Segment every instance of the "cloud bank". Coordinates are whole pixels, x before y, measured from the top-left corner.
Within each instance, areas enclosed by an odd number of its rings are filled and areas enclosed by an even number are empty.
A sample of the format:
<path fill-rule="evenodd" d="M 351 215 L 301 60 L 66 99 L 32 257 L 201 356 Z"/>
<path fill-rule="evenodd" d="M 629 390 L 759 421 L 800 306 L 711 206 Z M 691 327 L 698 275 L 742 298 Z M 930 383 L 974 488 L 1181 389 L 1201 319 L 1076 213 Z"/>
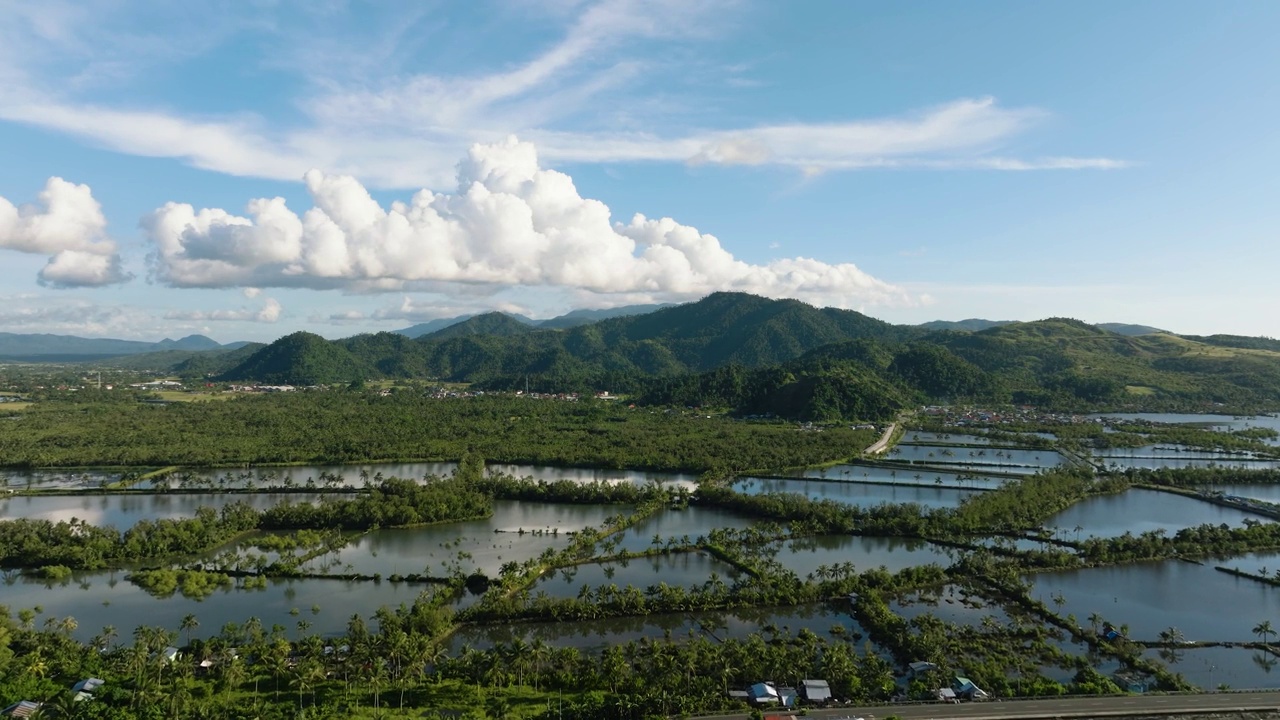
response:
<path fill-rule="evenodd" d="M 612 222 L 609 208 L 597 200 L 581 198 L 569 175 L 540 167 L 534 145 L 512 137 L 498 144 L 473 146 L 458 168 L 456 193 L 444 195 L 421 189 L 408 203 L 396 202 L 384 209 L 355 178 L 310 170 L 304 178 L 315 206 L 299 217 L 280 198 L 251 200 L 247 217 L 171 202 L 143 219 L 142 227 L 155 246 L 155 278 L 175 287 L 302 287 L 364 291 L 424 289 L 442 284 L 497 290 L 513 286 L 555 286 L 600 294 L 643 293 L 666 299 L 690 299 L 718 290 L 737 290 L 772 297 L 794 297 L 836 307 L 909 304 L 913 299 L 902 289 L 875 278 L 850 263 L 830 264 L 800 256 L 754 265 L 737 259 L 714 237 L 668 218 L 652 219 L 637 214 L 626 222 Z"/>
<path fill-rule="evenodd" d="M 41 284 L 54 287 L 102 286 L 127 281 L 131 276 L 123 272 L 116 243 L 106 235 L 106 219 L 89 186 L 70 183 L 58 177 L 50 177 L 36 204 L 16 207 L 6 199 L 0 196 L 0 247 L 27 253 L 51 256 L 37 276 Z"/>

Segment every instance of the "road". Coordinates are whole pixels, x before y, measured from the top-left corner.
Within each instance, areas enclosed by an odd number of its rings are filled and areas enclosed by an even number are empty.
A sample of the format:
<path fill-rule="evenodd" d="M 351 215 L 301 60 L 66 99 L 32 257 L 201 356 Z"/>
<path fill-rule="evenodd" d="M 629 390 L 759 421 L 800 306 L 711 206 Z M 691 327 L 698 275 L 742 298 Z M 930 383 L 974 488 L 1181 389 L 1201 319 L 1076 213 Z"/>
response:
<path fill-rule="evenodd" d="M 879 454 L 886 450 L 894 432 L 898 426 L 898 422 L 891 423 L 882 436 L 874 443 L 865 450 L 863 454 L 872 455 Z"/>
<path fill-rule="evenodd" d="M 936 703 L 922 704 L 884 705 L 869 707 L 810 710 L 807 717 L 834 720 L 841 718 L 864 718 L 868 720 L 881 720 L 893 714 L 905 720 L 997 720 L 1069 718 L 1074 717 L 1092 718 L 1113 716 L 1255 711 L 1280 712 L 1280 691 L 1167 695 L 1140 695 L 1097 697 L 1079 697 L 1055 699 L 951 704 Z M 702 720 L 746 720 L 747 714 L 713 716 Z"/>

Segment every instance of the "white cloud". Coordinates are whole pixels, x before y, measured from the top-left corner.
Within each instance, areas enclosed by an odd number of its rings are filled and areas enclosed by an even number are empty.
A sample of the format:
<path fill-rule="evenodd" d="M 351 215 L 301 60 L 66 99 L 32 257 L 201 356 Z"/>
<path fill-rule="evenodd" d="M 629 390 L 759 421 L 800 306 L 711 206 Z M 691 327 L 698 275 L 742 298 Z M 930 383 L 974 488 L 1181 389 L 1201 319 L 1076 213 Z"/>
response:
<path fill-rule="evenodd" d="M 387 289 L 445 283 L 489 293 L 511 286 L 568 288 L 602 294 L 644 293 L 669 300 L 694 298 L 716 290 L 737 290 L 775 297 L 795 297 L 826 305 L 849 307 L 913 302 L 904 290 L 870 276 L 851 263 L 832 264 L 801 257 L 775 260 L 759 266 L 736 259 L 716 238 L 668 218 L 650 219 L 637 214 L 628 222 L 612 222 L 609 208 L 599 201 L 581 198 L 568 174 L 541 168 L 534 145 L 511 138 L 499 144 L 474 146 L 458 167 L 458 190 L 453 195 L 421 190 L 409 201 L 382 208 L 354 178 L 309 171 L 305 179 L 315 206 L 299 217 L 280 198 L 250 201 L 248 217 L 234 216 L 221 209 L 195 210 L 191 205 L 170 203 L 143 219 L 142 226 L 156 247 L 156 278 L 179 287 L 289 287 Z"/>
<path fill-rule="evenodd" d="M 57 177 L 50 177 L 36 204 L 17 207 L 0 196 L 0 247 L 32 254 L 50 255 L 49 263 L 39 272 L 40 283 L 54 287 L 99 286 L 127 281 L 131 277 L 122 270 L 116 243 L 106 235 L 106 218 L 88 186 L 74 184 Z"/>
<path fill-rule="evenodd" d="M 224 321 L 235 322 L 247 322 L 274 323 L 278 321 L 282 312 L 281 304 L 275 298 L 265 297 L 262 307 L 256 309 L 250 308 L 243 308 L 232 310 L 206 310 L 170 311 L 163 317 L 167 320 L 178 320 L 194 322 Z"/>

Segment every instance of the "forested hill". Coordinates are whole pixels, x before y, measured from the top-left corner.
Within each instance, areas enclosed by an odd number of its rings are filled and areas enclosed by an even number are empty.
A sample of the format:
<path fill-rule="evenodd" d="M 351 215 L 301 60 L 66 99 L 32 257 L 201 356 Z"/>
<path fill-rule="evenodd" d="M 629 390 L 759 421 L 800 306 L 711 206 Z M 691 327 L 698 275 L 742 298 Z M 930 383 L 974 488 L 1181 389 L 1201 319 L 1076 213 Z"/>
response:
<path fill-rule="evenodd" d="M 567 378 L 667 375 L 706 370 L 733 363 L 754 367 L 785 362 L 822 345 L 858 338 L 895 342 L 923 335 L 920 329 L 895 326 L 852 311 L 813 307 L 794 300 L 772 300 L 738 293 L 717 293 L 694 303 L 665 308 L 646 314 L 611 318 L 568 329 L 536 329 L 495 312 L 479 316 L 414 340 L 391 332 L 330 341 L 301 332 L 281 339 L 223 373 L 219 379 L 281 381 L 292 376 L 295 383 L 351 380 L 353 372 L 364 377 L 421 377 L 476 382 L 528 376 Z"/>
<path fill-rule="evenodd" d="M 968 400 L 1029 403 L 1066 408 L 1145 406 L 1162 407 L 1219 402 L 1241 407 L 1280 407 L 1280 353 L 1232 339 L 1232 345 L 1199 342 L 1163 332 L 1131 337 L 1070 319 L 1007 323 L 975 332 L 895 326 L 852 311 L 816 308 L 794 300 L 774 300 L 734 293 L 717 293 L 697 302 L 566 329 L 540 329 L 496 313 L 476 317 L 432 335 L 415 338 L 393 333 L 366 334 L 331 342 L 307 333 L 292 334 L 246 356 L 227 354 L 218 380 L 310 384 L 384 378 L 411 378 L 470 382 L 483 389 L 606 390 L 629 393 L 648 402 L 714 406 L 794 417 L 883 417 L 902 407 L 924 402 Z"/>

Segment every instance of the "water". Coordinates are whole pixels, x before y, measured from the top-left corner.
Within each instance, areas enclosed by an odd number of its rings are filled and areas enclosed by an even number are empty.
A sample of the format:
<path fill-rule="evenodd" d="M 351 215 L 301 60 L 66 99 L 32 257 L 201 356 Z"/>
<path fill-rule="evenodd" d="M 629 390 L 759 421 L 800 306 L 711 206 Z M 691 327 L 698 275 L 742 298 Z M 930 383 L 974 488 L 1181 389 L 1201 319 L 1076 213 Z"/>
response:
<path fill-rule="evenodd" d="M 1280 415 L 1239 416 L 1211 414 L 1163 413 L 1116 413 L 1089 416 L 1095 418 L 1109 418 L 1120 420 L 1156 422 L 1170 424 L 1183 424 L 1203 426 L 1209 429 L 1221 431 L 1231 431 L 1254 427 L 1268 428 L 1280 432 Z M 1280 438 L 1269 438 L 1262 441 L 1272 445 L 1280 445 Z"/>
<path fill-rule="evenodd" d="M 168 518 L 178 519 L 193 517 L 199 507 L 210 507 L 216 509 L 238 502 L 243 502 L 258 510 L 264 510 L 287 501 L 295 503 L 317 501 L 326 496 L 312 493 L 196 494 L 138 494 L 115 493 L 99 495 L 67 496 L 42 495 L 38 496 L 22 496 L 0 499 L 0 518 L 7 519 L 21 518 L 44 519 L 56 522 L 78 519 L 98 526 L 113 526 L 122 530 L 129 528 L 141 521 Z"/>
<path fill-rule="evenodd" d="M 974 494 L 975 490 L 943 485 L 931 487 L 872 484 L 854 481 L 842 481 L 786 479 L 745 478 L 734 484 L 734 489 L 745 494 L 755 495 L 780 492 L 801 494 L 815 500 L 830 500 L 867 507 L 887 503 L 893 504 L 914 503 L 931 508 L 957 508 L 962 500 Z"/>
<path fill-rule="evenodd" d="M 92 470 L 0 470 L 0 486 L 21 489 L 28 487 L 37 487 L 41 489 L 65 489 L 98 488 L 121 479 L 123 473 Z"/>
<path fill-rule="evenodd" d="M 307 487 L 308 481 L 318 486 L 332 485 L 361 487 L 376 476 L 420 479 L 430 476 L 449 476 L 457 467 L 457 462 L 418 462 L 414 463 L 381 463 L 346 465 L 308 465 L 238 469 L 192 468 L 174 473 L 171 483 L 176 488 L 185 477 L 187 484 L 197 487 L 220 487 L 231 488 L 285 486 Z M 693 474 L 530 465 L 494 464 L 487 467 L 491 471 L 550 481 L 565 479 L 586 484 L 596 481 L 642 485 L 657 482 L 670 486 L 694 488 L 698 478 Z M 114 482 L 122 477 L 122 473 L 105 471 L 7 470 L 0 473 L 0 486 L 23 487 L 29 484 L 44 487 L 98 487 L 105 482 Z M 337 478 L 326 483 L 321 477 Z"/>
<path fill-rule="evenodd" d="M 1264 469 L 1280 467 L 1280 460 L 1260 458 L 1251 453 L 1235 453 L 1217 452 L 1177 445 L 1167 446 L 1149 445 L 1137 448 L 1110 448 L 1094 450 L 1093 455 L 1108 466 L 1123 469 L 1133 468 L 1138 469 L 1225 467 L 1248 469 Z"/>
<path fill-rule="evenodd" d="M 1238 563 L 1232 560 L 1208 561 L 1203 565 L 1177 560 L 1039 574 L 1032 576 L 1033 590 L 1030 594 L 1064 617 L 1071 612 L 1084 627 L 1090 627 L 1089 616 L 1095 613 L 1117 626 L 1128 624 L 1128 636 L 1136 640 L 1156 641 L 1163 630 L 1176 626 L 1188 640 L 1244 642 L 1257 639 L 1251 629 L 1261 621 L 1274 618 L 1280 603 L 1280 588 L 1216 571 L 1213 566 L 1218 564 L 1230 567 Z M 1064 603 L 1060 608 L 1053 598 L 1060 595 Z"/>
<path fill-rule="evenodd" d="M 1135 535 L 1154 530 L 1165 530 L 1170 536 L 1181 529 L 1209 523 L 1241 526 L 1246 518 L 1259 519 L 1256 515 L 1184 496 L 1146 489 L 1134 488 L 1118 494 L 1089 497 L 1047 520 L 1046 527 L 1059 529 L 1059 539 L 1068 540 L 1087 537 L 1115 537 L 1130 532 Z"/>
<path fill-rule="evenodd" d="M 1036 449 L 994 449 L 952 448 L 934 445 L 913 445 L 899 445 L 890 450 L 887 456 L 888 460 L 934 465 L 963 466 L 1007 472 L 1016 472 L 1025 468 L 1044 469 L 1063 464 L 1063 458 L 1057 451 Z"/>
<path fill-rule="evenodd" d="M 924 590 L 909 593 L 889 603 L 890 609 L 896 614 L 908 620 L 928 614 L 947 622 L 977 628 L 993 623 L 999 626 L 1010 626 L 1014 621 L 1004 607 L 979 596 L 969 594 L 960 586 L 948 585 L 938 590 Z"/>
<path fill-rule="evenodd" d="M 882 567 L 891 572 L 897 572 L 905 568 L 931 564 L 950 566 L 953 562 L 949 549 L 920 540 L 862 536 L 845 536 L 831 535 L 788 541 L 777 548 L 776 560 L 803 580 L 811 573 L 816 574 L 821 566 L 831 567 L 845 563 L 852 563 L 857 572 Z"/>
<path fill-rule="evenodd" d="M 569 505 L 499 500 L 494 502 L 494 514 L 488 519 L 437 524 L 419 527 L 381 529 L 363 535 L 337 553 L 316 558 L 303 566 L 306 571 L 320 573 L 398 574 L 421 573 L 444 577 L 456 568 L 468 573 L 478 571 L 495 578 L 503 565 L 509 562 L 519 563 L 536 558 L 548 550 L 558 551 L 568 546 L 571 533 L 603 524 L 607 517 L 629 514 L 631 507 L 616 505 Z"/>
<path fill-rule="evenodd" d="M 739 529 L 751 526 L 754 522 L 751 518 L 718 508 L 691 506 L 682 510 L 670 509 L 658 512 L 613 539 L 618 550 L 641 552 L 651 548 L 655 535 L 663 545 L 669 541 L 682 542 L 685 537 L 692 541 L 705 537 L 714 529 Z"/>
<path fill-rule="evenodd" d="M 41 627 L 45 618 L 74 616 L 79 625 L 72 635 L 84 642 L 110 624 L 120 635 L 119 642 L 130 643 L 133 629 L 142 625 L 163 627 L 177 632 L 183 616 L 194 613 L 201 625 L 193 637 L 215 636 L 227 622 L 243 623 L 250 617 L 258 617 L 268 629 L 274 624 L 284 625 L 290 636 L 297 636 L 297 621 L 311 622 L 308 634 L 340 635 L 353 613 L 368 618 L 380 607 L 411 603 L 426 586 L 401 583 L 358 583 L 333 580 L 269 580 L 266 589 L 245 590 L 237 589 L 218 590 L 202 601 L 185 598 L 178 594 L 168 598 L 155 598 L 125 579 L 126 571 L 77 572 L 67 581 L 57 583 L 6 573 L 0 588 L 0 605 L 7 606 L 15 617 L 19 609 L 43 608 L 43 613 L 35 622 Z M 312 605 L 319 605 L 320 613 L 313 614 Z"/>
<path fill-rule="evenodd" d="M 1221 492 L 1225 495 L 1242 497 L 1280 504 L 1280 483 L 1229 483 L 1209 485 L 1200 488 L 1205 491 Z"/>
<path fill-rule="evenodd" d="M 1249 689 L 1270 689 L 1280 687 L 1280 666 L 1276 663 L 1280 659 L 1262 652 L 1245 648 L 1208 647 L 1183 649 L 1145 650 L 1144 656 L 1167 667 L 1170 671 L 1180 674 L 1188 681 L 1204 689 L 1214 689 L 1224 683 L 1234 690 Z"/>
<path fill-rule="evenodd" d="M 991 445 L 994 441 L 990 438 L 976 435 L 924 432 L 908 432 L 904 435 L 899 448 L 904 444 L 914 444 L 918 443 L 942 445 Z"/>
<path fill-rule="evenodd" d="M 703 552 L 687 552 L 602 563 L 589 563 L 558 570 L 539 581 L 530 592 L 535 595 L 543 592 L 554 598 L 577 598 L 581 589 L 615 585 L 619 588 L 634 587 L 641 590 L 664 582 L 669 586 L 690 588 L 703 585 L 715 574 L 727 584 L 739 575 L 738 569 Z"/>
<path fill-rule="evenodd" d="M 956 468 L 956 472 L 937 471 L 905 466 L 899 468 L 871 466 L 855 464 L 845 464 L 825 468 L 807 469 L 801 474 L 801 478 L 838 481 L 908 485 L 917 484 L 932 484 L 936 486 L 939 480 L 942 487 L 957 487 L 979 489 L 996 489 L 1008 481 L 1003 478 L 993 478 L 965 472 L 960 468 Z"/>
<path fill-rule="evenodd" d="M 700 636 L 713 640 L 744 639 L 755 633 L 793 636 L 804 628 L 828 639 L 843 637 L 855 643 L 860 651 L 866 634 L 844 608 L 827 604 L 809 604 L 792 607 L 739 609 L 731 612 L 698 612 L 663 614 L 632 618 L 615 618 L 591 621 L 526 623 L 468 626 L 461 629 L 450 638 L 449 653 L 456 656 L 466 647 L 482 650 L 509 643 L 518 638 L 531 643 L 538 640 L 555 647 L 574 647 L 584 652 L 599 653 L 607 647 L 645 639 L 669 639 L 678 641 Z"/>

